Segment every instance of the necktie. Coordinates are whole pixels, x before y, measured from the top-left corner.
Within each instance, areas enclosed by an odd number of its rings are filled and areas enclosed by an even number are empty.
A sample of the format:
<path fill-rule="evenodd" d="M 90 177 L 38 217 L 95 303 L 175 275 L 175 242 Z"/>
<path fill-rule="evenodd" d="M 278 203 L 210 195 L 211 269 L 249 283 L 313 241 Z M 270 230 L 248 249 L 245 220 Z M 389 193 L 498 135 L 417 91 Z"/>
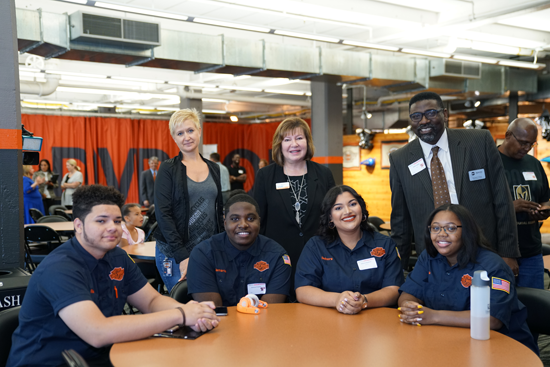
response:
<path fill-rule="evenodd" d="M 439 161 L 438 155 L 439 147 L 435 145 L 432 149 L 433 156 L 431 162 L 431 174 L 432 184 L 434 203 L 434 207 L 437 208 L 443 204 L 447 204 L 451 202 L 444 170 L 440 160 Z"/>
<path fill-rule="evenodd" d="M 155 181 L 156 179 L 156 171 L 153 171 L 153 177 Z"/>

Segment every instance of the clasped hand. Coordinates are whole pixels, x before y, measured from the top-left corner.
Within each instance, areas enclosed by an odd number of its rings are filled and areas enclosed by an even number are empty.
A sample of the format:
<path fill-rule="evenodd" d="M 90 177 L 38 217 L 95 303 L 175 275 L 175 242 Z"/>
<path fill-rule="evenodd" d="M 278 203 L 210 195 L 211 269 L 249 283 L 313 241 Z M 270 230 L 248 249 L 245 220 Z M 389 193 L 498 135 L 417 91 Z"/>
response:
<path fill-rule="evenodd" d="M 402 306 L 398 308 L 400 321 L 408 324 L 415 325 L 429 324 L 433 323 L 433 317 L 434 311 L 416 302 L 412 301 L 406 301 Z"/>
<path fill-rule="evenodd" d="M 346 314 L 357 314 L 363 309 L 367 307 L 367 304 L 363 302 L 364 300 L 363 296 L 358 292 L 345 291 L 340 294 L 338 298 L 335 306 L 338 312 Z"/>

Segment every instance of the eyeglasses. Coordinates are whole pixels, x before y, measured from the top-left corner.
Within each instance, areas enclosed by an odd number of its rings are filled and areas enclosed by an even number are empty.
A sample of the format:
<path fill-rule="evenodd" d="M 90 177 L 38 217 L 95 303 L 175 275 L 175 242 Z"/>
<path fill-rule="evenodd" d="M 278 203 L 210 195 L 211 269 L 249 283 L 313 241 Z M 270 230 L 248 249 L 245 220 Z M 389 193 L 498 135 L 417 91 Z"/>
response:
<path fill-rule="evenodd" d="M 512 131 L 512 134 L 516 140 L 520 145 L 521 146 L 527 148 L 527 147 L 530 148 L 537 146 L 537 142 L 531 143 L 527 141 L 523 141 L 518 139 Z"/>
<path fill-rule="evenodd" d="M 421 113 L 423 112 L 418 112 L 414 113 L 409 116 L 412 122 L 420 122 L 424 116 L 428 119 L 432 119 L 437 116 L 437 114 L 443 110 L 444 109 L 435 110 L 437 109 L 431 109 Z"/>
<path fill-rule="evenodd" d="M 452 225 L 442 226 L 436 225 L 432 226 L 428 226 L 428 228 L 432 234 L 437 234 L 441 232 L 441 228 L 442 229 L 448 234 L 452 234 L 456 232 L 458 228 L 461 228 L 462 226 L 453 225 L 451 224 Z"/>

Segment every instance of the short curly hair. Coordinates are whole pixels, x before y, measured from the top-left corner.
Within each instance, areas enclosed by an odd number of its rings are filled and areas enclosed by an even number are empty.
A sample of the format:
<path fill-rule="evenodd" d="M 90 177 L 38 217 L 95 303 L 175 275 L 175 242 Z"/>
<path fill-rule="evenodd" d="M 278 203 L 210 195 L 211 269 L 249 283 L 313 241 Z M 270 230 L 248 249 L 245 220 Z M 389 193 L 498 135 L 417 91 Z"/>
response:
<path fill-rule="evenodd" d="M 94 184 L 95 185 L 83 186 L 77 188 L 73 194 L 73 219 L 77 218 L 84 222 L 85 217 L 91 212 L 94 206 L 101 205 L 115 205 L 120 208 L 124 203 L 125 200 L 123 195 L 119 191 L 112 187 Z"/>
<path fill-rule="evenodd" d="M 368 223 L 368 217 L 369 215 L 365 201 L 352 187 L 345 185 L 340 185 L 332 188 L 327 192 L 322 202 L 321 207 L 320 224 L 317 235 L 321 236 L 326 243 L 333 243 L 338 237 L 339 239 L 337 228 L 329 228 L 330 219 L 332 208 L 337 199 L 338 196 L 346 192 L 350 193 L 357 201 L 361 208 L 363 217 L 360 226 L 363 231 L 373 232 L 373 230 Z"/>

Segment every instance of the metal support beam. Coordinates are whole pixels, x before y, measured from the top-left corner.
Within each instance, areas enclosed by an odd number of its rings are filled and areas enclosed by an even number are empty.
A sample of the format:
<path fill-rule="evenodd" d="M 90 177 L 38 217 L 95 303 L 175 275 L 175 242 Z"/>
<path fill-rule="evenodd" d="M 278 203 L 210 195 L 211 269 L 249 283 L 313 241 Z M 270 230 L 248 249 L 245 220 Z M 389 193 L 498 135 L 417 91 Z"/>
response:
<path fill-rule="evenodd" d="M 349 88 L 347 89 L 346 110 L 346 114 L 344 119 L 345 123 L 346 133 L 348 135 L 353 134 L 353 109 L 354 105 L 353 98 L 353 88 Z"/>
<path fill-rule="evenodd" d="M 518 96 L 518 92 L 516 91 L 510 91 L 509 94 L 509 108 L 508 112 L 509 118 L 509 123 L 510 123 L 517 118 L 518 112 L 518 100 L 519 102 Z"/>
<path fill-rule="evenodd" d="M 4 107 L 0 125 L 0 165 L 2 169 L 0 176 L 0 268 L 4 269 L 23 266 L 23 207 L 22 152 L 21 119 L 17 41 L 15 0 L 2 0 L 0 4 L 0 66 L 0 98 Z"/>

